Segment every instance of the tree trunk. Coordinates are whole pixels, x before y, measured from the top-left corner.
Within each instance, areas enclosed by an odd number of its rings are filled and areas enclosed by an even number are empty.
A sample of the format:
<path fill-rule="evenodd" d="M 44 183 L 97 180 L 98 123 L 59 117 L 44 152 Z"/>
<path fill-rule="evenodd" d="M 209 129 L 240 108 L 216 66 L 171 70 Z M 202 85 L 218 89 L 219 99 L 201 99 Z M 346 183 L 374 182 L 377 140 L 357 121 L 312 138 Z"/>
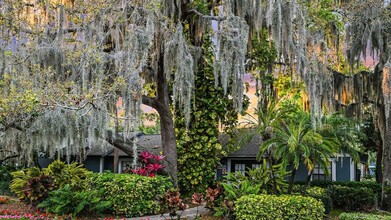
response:
<path fill-rule="evenodd" d="M 160 54 L 159 64 L 157 76 L 157 95 L 155 99 L 156 103 L 154 108 L 158 111 L 160 118 L 161 133 L 162 145 L 163 153 L 166 158 L 166 170 L 172 180 L 175 187 L 177 187 L 177 154 L 175 134 L 174 125 L 173 119 L 170 107 L 170 94 L 168 89 L 168 85 L 166 79 L 164 75 L 164 66 L 163 57 L 164 51 L 162 50 Z"/>
<path fill-rule="evenodd" d="M 167 172 L 172 179 L 173 182 L 175 187 L 177 186 L 177 154 L 175 134 L 174 126 L 172 117 L 169 108 L 167 108 L 169 107 L 158 110 L 160 116 L 161 124 L 161 133 L 163 153 L 166 157 L 166 168 Z"/>
<path fill-rule="evenodd" d="M 143 96 L 143 103 L 155 109 L 158 113 L 160 117 L 161 135 L 163 153 L 166 158 L 165 160 L 166 170 L 172 180 L 175 187 L 178 185 L 177 180 L 177 152 L 175 134 L 173 118 L 170 107 L 170 93 L 168 87 L 169 86 L 166 80 L 164 73 L 164 52 L 162 48 L 160 53 L 158 69 L 156 75 L 157 89 L 155 98 L 147 97 Z"/>
<path fill-rule="evenodd" d="M 294 181 L 297 169 L 293 167 L 291 173 L 290 182 L 289 180 L 288 194 L 291 194 L 293 189 Z"/>
<path fill-rule="evenodd" d="M 381 140 L 378 146 L 377 145 L 377 150 L 376 167 L 375 173 L 376 177 L 376 182 L 380 184 L 383 182 L 383 175 L 382 162 L 383 146 L 382 146 L 383 144 Z"/>
<path fill-rule="evenodd" d="M 382 198 L 382 208 L 386 210 L 391 210 L 391 195 L 389 195 L 385 192 L 389 191 L 387 188 L 391 187 L 391 116 L 391 75 L 390 68 L 391 68 L 388 62 L 384 67 L 381 76 L 381 89 L 383 101 L 382 111 L 380 111 L 379 118 L 380 129 L 383 141 L 383 175 Z"/>
<path fill-rule="evenodd" d="M 308 175 L 307 175 L 305 188 L 304 189 L 304 193 L 310 185 L 311 177 L 314 171 L 314 169 L 312 169 Z"/>
<path fill-rule="evenodd" d="M 113 161 L 114 169 L 114 173 L 118 173 L 119 156 L 119 150 L 118 148 L 114 148 L 114 163 Z"/>

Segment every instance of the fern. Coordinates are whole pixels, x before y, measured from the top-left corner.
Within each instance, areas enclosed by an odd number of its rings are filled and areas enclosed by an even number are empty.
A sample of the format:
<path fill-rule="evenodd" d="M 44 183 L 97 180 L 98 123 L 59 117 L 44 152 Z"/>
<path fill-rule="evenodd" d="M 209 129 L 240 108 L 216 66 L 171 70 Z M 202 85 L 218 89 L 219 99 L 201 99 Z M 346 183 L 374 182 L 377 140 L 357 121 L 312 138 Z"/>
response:
<path fill-rule="evenodd" d="M 111 208 L 111 202 L 107 201 L 102 201 L 98 195 L 102 193 L 96 190 L 91 190 L 79 192 L 75 192 L 69 184 L 66 184 L 64 187 L 50 193 L 48 199 L 38 205 L 38 207 L 46 209 L 48 212 L 60 215 L 64 215 L 71 214 L 72 216 L 76 216 L 82 213 L 95 213 L 99 214 Z"/>

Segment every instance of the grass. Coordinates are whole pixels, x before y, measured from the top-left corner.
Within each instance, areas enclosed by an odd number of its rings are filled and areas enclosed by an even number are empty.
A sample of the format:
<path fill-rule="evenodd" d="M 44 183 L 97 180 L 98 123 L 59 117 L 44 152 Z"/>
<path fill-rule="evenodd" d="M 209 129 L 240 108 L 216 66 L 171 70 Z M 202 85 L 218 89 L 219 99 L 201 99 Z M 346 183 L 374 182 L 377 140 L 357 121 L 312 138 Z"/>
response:
<path fill-rule="evenodd" d="M 346 212 L 340 209 L 333 209 L 325 218 L 325 219 L 330 220 L 337 220 L 339 219 L 339 215 L 344 212 Z M 361 212 L 364 213 L 369 214 L 382 215 L 387 216 L 391 216 L 391 212 L 384 211 L 380 210 L 372 210 L 374 211 L 365 212 Z"/>

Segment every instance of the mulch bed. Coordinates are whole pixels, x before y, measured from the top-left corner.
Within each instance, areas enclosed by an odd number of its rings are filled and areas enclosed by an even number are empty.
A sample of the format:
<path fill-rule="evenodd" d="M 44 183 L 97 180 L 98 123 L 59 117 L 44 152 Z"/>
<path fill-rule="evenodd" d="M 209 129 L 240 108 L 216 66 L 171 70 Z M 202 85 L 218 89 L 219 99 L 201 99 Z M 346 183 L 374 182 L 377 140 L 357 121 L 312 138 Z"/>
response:
<path fill-rule="evenodd" d="M 19 215 L 30 214 L 39 216 L 40 215 L 44 214 L 46 213 L 41 213 L 36 210 L 30 206 L 26 205 L 15 198 L 11 198 L 10 202 L 9 202 L 5 204 L 0 204 L 0 216 L 3 215 Z M 86 220 L 101 219 L 105 220 L 118 219 L 125 219 L 125 217 L 117 216 L 110 214 L 106 214 L 102 216 L 82 217 L 78 217 L 75 219 L 82 220 Z M 73 219 L 75 218 L 68 217 L 64 216 L 66 217 L 57 217 L 57 219 L 61 219 L 65 220 L 69 219 Z M 50 219 L 50 217 L 47 218 Z"/>

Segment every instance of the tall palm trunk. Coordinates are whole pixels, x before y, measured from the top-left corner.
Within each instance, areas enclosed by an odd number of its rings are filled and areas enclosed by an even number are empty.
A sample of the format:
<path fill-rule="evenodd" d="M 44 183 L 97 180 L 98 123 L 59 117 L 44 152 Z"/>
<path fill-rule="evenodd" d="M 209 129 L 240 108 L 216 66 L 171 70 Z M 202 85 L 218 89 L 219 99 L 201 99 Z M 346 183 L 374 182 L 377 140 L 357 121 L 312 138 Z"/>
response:
<path fill-rule="evenodd" d="M 293 189 L 294 181 L 296 174 L 297 169 L 293 167 L 292 170 L 290 179 L 289 184 L 288 190 L 288 194 L 291 194 Z"/>

